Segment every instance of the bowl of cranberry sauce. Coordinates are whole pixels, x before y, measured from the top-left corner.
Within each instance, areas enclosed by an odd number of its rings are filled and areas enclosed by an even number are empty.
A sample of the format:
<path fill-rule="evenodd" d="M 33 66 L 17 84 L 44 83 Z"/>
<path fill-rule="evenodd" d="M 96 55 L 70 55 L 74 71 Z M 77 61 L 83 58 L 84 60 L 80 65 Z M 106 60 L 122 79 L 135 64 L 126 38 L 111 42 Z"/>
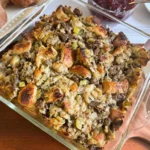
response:
<path fill-rule="evenodd" d="M 132 14 L 136 8 L 137 5 L 135 4 L 130 4 L 128 3 L 135 1 L 133 0 L 88 0 L 90 4 L 94 5 L 94 6 L 99 8 L 118 18 L 119 19 L 124 20 L 128 18 L 128 17 L 132 15 Z"/>

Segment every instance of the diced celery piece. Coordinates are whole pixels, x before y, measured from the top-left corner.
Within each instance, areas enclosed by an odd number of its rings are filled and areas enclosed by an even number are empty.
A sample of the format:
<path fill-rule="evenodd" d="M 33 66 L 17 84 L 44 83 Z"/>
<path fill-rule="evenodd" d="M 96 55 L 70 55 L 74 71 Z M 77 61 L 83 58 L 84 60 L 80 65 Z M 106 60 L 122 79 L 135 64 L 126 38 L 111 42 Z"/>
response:
<path fill-rule="evenodd" d="M 123 105 L 125 108 L 131 106 L 131 102 L 128 100 L 127 100 L 123 102 Z"/>
<path fill-rule="evenodd" d="M 82 36 L 84 34 L 84 30 L 82 28 L 78 34 Z"/>
<path fill-rule="evenodd" d="M 95 39 L 93 38 L 89 38 L 87 41 L 91 43 L 94 43 L 95 41 Z"/>
<path fill-rule="evenodd" d="M 76 126 L 80 131 L 82 128 L 83 123 L 82 118 L 81 120 L 80 118 L 76 120 Z"/>
<path fill-rule="evenodd" d="M 75 26 L 73 30 L 73 31 L 75 34 L 79 34 L 80 30 L 81 29 Z"/>
<path fill-rule="evenodd" d="M 79 84 L 80 86 L 84 86 L 88 84 L 88 80 L 81 80 Z"/>
<path fill-rule="evenodd" d="M 76 41 L 75 40 L 72 44 L 72 47 L 74 50 L 78 48 L 78 45 Z"/>
<path fill-rule="evenodd" d="M 82 96 L 81 95 L 77 95 L 76 98 L 77 102 L 78 101 L 82 100 Z"/>
<path fill-rule="evenodd" d="M 25 86 L 25 82 L 20 82 L 19 85 L 19 87 L 24 87 Z"/>
<path fill-rule="evenodd" d="M 41 90 L 39 88 L 37 91 L 36 97 L 38 100 L 41 96 Z"/>
<path fill-rule="evenodd" d="M 61 47 L 57 44 L 54 48 L 57 50 L 61 49 L 59 48 Z"/>

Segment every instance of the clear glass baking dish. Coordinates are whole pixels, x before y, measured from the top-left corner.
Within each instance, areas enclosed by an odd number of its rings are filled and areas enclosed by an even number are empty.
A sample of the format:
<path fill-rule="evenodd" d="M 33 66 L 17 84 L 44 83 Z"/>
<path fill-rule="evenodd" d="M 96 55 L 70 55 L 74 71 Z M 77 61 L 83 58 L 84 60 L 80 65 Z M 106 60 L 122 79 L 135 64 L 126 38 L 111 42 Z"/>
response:
<path fill-rule="evenodd" d="M 150 100 L 149 91 L 150 93 L 150 62 L 143 70 L 143 77 L 135 93 L 134 94 L 132 101 L 132 106 L 130 107 L 129 108 L 125 118 L 123 126 L 122 126 L 116 134 L 116 138 L 108 143 L 104 148 L 104 150 L 114 150 L 121 149 L 121 148 L 126 140 L 131 136 L 134 131 L 137 131 L 143 127 L 146 126 L 149 119 L 147 111 L 146 112 L 143 116 L 145 122 L 144 122 L 138 126 L 131 125 L 136 121 L 137 117 L 138 108 L 140 108 L 140 106 L 144 106 L 144 110 L 146 107 L 147 101 Z M 0 96 L 0 101 L 2 102 L 25 118 L 45 132 L 63 144 L 71 150 L 84 149 L 84 148 L 73 141 L 71 141 L 67 139 L 55 131 L 49 128 L 48 125 L 35 114 L 31 112 L 27 109 L 21 106 L 16 103 L 13 103 L 3 97 Z M 60 5 L 65 5 L 73 7 L 71 8 L 76 8 L 76 7 L 83 11 L 84 16 L 88 16 L 92 14 L 90 10 L 95 11 L 110 18 L 112 16 L 110 15 L 108 16 L 102 12 L 97 10 L 97 9 L 89 5 L 86 0 L 85 1 L 77 0 L 51 0 L 49 4 L 46 8 L 40 15 L 40 16 L 44 14 L 50 14 Z M 111 19 L 114 19 L 120 23 L 121 28 L 120 28 L 116 30 L 115 28 L 110 28 L 115 32 L 117 32 L 124 31 L 128 38 L 132 43 L 141 44 L 141 43 L 146 46 L 147 50 L 150 49 L 150 44 L 148 40 L 148 36 L 144 36 L 145 34 L 142 35 L 135 31 L 130 29 L 130 26 L 126 25 L 125 23 L 115 19 L 113 16 Z M 18 35 L 20 35 L 16 38 L 15 36 L 11 41 L 11 42 L 18 39 L 22 33 L 24 29 L 29 30 L 33 27 L 36 21 L 38 21 L 39 16 L 35 19 L 31 19 L 31 20 L 26 27 L 19 31 Z M 135 36 L 140 36 L 141 41 L 137 42 L 132 37 L 133 33 Z M 5 51 L 5 49 L 0 49 L 1 52 Z M 9 46 L 10 42 L 5 46 Z M 109 22 L 107 25 L 109 26 Z"/>

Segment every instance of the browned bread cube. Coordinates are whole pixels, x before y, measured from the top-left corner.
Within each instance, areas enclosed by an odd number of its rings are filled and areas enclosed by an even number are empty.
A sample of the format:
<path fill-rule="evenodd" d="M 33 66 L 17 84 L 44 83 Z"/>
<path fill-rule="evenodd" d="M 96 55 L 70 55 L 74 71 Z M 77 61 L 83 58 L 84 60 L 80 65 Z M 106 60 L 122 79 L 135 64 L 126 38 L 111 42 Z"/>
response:
<path fill-rule="evenodd" d="M 34 106 L 34 105 L 36 101 L 36 99 L 37 87 L 33 84 L 32 83 L 25 86 L 25 87 L 20 90 L 18 97 L 18 102 L 23 106 L 30 107 Z"/>

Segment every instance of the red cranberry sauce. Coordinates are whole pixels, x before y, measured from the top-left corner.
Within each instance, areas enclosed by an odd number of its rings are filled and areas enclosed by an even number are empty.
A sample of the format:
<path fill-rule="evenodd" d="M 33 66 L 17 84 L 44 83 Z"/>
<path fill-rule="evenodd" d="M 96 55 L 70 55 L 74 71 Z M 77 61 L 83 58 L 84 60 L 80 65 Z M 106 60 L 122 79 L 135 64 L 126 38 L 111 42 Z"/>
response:
<path fill-rule="evenodd" d="M 94 0 L 95 3 L 100 6 L 108 10 L 114 11 L 119 9 L 120 11 L 124 11 L 125 10 L 126 11 L 131 9 L 135 7 L 135 6 L 133 3 L 132 5 L 128 3 L 135 1 L 133 0 Z"/>

